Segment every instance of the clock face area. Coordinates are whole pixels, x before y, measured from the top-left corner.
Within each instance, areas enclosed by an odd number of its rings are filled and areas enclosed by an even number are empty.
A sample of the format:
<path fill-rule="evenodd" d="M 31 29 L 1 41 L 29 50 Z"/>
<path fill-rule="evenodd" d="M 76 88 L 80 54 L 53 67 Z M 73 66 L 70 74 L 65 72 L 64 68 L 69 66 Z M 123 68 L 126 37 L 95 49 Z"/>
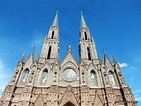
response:
<path fill-rule="evenodd" d="M 75 80 L 77 76 L 75 71 L 73 69 L 69 68 L 68 68 L 63 71 L 63 75 L 62 76 L 65 81 L 74 81 Z"/>

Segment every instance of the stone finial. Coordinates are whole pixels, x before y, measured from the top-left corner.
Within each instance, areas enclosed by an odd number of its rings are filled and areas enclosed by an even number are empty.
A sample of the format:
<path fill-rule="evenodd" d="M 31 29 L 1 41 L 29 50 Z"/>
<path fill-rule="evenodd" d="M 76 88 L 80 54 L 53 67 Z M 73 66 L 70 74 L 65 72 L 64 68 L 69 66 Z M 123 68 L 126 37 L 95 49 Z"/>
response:
<path fill-rule="evenodd" d="M 69 43 L 68 47 L 68 51 L 71 51 L 71 45 Z"/>

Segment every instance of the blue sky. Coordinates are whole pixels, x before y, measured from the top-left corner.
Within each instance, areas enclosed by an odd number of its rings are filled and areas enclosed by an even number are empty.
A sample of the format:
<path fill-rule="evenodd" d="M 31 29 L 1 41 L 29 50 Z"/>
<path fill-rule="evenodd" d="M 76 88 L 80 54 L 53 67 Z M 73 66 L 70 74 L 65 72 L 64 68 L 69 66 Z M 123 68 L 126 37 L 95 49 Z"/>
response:
<path fill-rule="evenodd" d="M 4 87 L 10 80 L 16 65 L 19 60 L 24 52 L 26 52 L 26 60 L 34 47 L 36 45 L 35 54 L 36 57 L 40 53 L 43 41 L 54 18 L 56 10 L 60 11 L 59 12 L 59 25 L 60 47 L 60 61 L 62 60 L 67 52 L 67 45 L 70 44 L 72 45 L 72 51 L 78 62 L 79 60 L 78 47 L 79 41 L 80 19 L 80 11 L 83 11 L 83 13 L 86 23 L 89 28 L 91 34 L 94 38 L 97 48 L 98 56 L 103 55 L 102 49 L 103 47 L 112 62 L 112 55 L 114 55 L 119 63 L 121 64 L 125 79 L 131 88 L 137 100 L 139 105 L 141 105 L 141 83 L 140 79 L 141 73 L 141 27 L 141 0 L 55 0 L 7 0 L 1 0 L 0 3 L 0 93 L 2 92 Z"/>

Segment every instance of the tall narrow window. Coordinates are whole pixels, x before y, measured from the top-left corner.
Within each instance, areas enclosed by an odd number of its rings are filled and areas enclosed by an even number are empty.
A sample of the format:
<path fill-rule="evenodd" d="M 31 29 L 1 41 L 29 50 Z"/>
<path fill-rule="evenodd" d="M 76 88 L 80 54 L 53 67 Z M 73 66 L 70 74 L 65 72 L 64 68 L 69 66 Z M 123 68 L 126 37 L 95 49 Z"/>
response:
<path fill-rule="evenodd" d="M 84 32 L 85 38 L 86 41 L 87 39 L 87 34 L 88 33 Z"/>
<path fill-rule="evenodd" d="M 52 31 L 52 34 L 51 39 L 55 38 L 54 37 L 54 31 Z"/>
<path fill-rule="evenodd" d="M 94 70 L 93 70 L 90 72 L 91 84 L 96 86 L 97 84 L 97 78 L 96 74 Z"/>
<path fill-rule="evenodd" d="M 91 60 L 90 50 L 88 46 L 87 49 L 88 60 Z"/>
<path fill-rule="evenodd" d="M 29 69 L 25 69 L 24 73 L 23 74 L 22 81 L 25 82 L 26 82 L 29 74 Z"/>
<path fill-rule="evenodd" d="M 114 74 L 112 71 L 109 71 L 109 78 L 112 85 L 112 86 L 116 86 L 116 84 Z"/>
<path fill-rule="evenodd" d="M 42 72 L 41 81 L 42 84 L 46 83 L 48 76 L 48 70 L 46 69 Z"/>
<path fill-rule="evenodd" d="M 48 54 L 47 59 L 50 59 L 51 51 L 51 46 L 49 46 Z"/>

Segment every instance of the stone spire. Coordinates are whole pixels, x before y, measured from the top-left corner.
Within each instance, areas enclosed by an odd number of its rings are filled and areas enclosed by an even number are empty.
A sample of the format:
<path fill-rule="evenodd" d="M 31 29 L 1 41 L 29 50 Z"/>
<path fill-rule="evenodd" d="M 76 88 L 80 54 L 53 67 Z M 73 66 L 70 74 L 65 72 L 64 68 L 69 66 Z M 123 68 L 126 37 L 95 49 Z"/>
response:
<path fill-rule="evenodd" d="M 24 62 L 26 52 L 24 52 L 20 60 L 20 62 Z"/>
<path fill-rule="evenodd" d="M 56 12 L 56 15 L 52 24 L 52 26 L 54 26 L 58 27 L 58 9 Z"/>
<path fill-rule="evenodd" d="M 43 62 L 46 62 L 43 60 L 57 59 L 58 61 L 59 46 L 59 35 L 58 20 L 58 11 L 56 11 L 56 14 L 53 22 L 48 32 L 47 36 L 44 41 L 42 48 L 41 54 L 40 56 L 41 58 L 39 59 Z M 42 61 L 41 59 L 42 57 Z"/>
<path fill-rule="evenodd" d="M 26 62 L 27 65 L 32 64 L 34 60 L 34 54 L 35 46 L 34 46 L 31 53 Z"/>
<path fill-rule="evenodd" d="M 87 28 L 87 26 L 84 19 L 82 11 L 81 12 L 81 26 L 79 27 L 83 28 Z"/>
<path fill-rule="evenodd" d="M 112 63 L 110 61 L 104 49 L 103 48 L 104 56 L 104 62 L 105 66 L 111 68 L 109 69 L 113 69 Z"/>
<path fill-rule="evenodd" d="M 113 60 L 114 64 L 118 64 L 117 63 L 116 59 L 113 54 L 112 58 L 113 56 Z"/>

